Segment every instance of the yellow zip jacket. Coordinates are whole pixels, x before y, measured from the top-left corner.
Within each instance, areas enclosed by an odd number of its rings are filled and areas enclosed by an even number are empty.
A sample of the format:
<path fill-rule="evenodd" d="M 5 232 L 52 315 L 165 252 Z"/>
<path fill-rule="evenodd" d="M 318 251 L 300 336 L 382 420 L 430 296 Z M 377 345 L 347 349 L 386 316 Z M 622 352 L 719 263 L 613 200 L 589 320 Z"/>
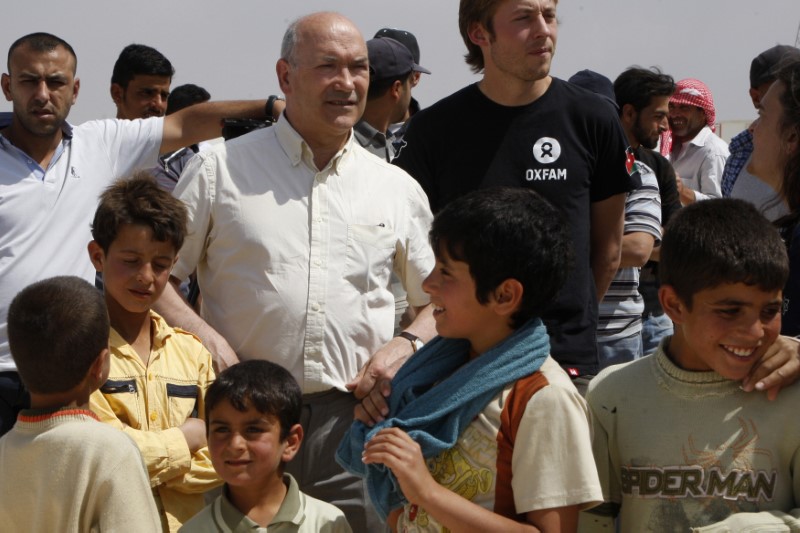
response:
<path fill-rule="evenodd" d="M 110 334 L 111 359 L 109 377 L 105 384 L 91 395 L 90 407 L 102 421 L 121 429 L 133 439 L 141 452 L 148 470 L 153 491 L 165 531 L 177 531 L 181 525 L 204 507 L 203 493 L 222 484 L 213 467 L 206 447 L 192 454 L 179 427 L 190 417 L 204 419 L 204 398 L 206 390 L 215 377 L 210 354 L 195 336 L 178 328 L 171 328 L 162 317 L 151 310 L 153 339 L 149 362 L 146 367 L 138 355 L 112 327 Z"/>

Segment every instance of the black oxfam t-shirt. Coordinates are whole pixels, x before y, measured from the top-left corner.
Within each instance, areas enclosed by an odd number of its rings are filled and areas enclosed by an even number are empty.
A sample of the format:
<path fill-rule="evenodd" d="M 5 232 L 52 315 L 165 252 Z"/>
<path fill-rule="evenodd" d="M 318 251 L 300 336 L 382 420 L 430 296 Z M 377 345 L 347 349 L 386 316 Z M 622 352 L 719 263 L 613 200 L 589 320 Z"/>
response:
<path fill-rule="evenodd" d="M 434 213 L 453 200 L 478 188 L 503 185 L 531 187 L 561 209 L 573 239 L 576 263 L 559 295 L 542 317 L 551 335 L 551 354 L 572 376 L 598 373 L 596 342 L 597 304 L 590 264 L 590 204 L 630 190 L 636 183 L 625 170 L 627 140 L 611 106 L 594 94 L 554 77 L 546 93 L 529 105 L 513 107 L 499 105 L 485 97 L 475 84 L 461 90 L 416 114 L 410 124 L 397 157 L 392 161 L 417 179 L 427 194 Z"/>

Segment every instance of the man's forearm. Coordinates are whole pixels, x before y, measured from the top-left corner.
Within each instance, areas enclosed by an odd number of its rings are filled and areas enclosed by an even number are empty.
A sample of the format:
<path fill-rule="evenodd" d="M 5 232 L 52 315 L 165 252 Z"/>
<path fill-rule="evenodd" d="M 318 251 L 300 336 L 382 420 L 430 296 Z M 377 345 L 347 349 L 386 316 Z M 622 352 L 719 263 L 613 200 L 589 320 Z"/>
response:
<path fill-rule="evenodd" d="M 196 335 L 212 355 L 217 371 L 220 371 L 238 362 L 238 357 L 224 338 L 198 315 L 181 296 L 178 289 L 179 283 L 178 278 L 171 277 L 161 296 L 154 306 L 154 310 L 164 317 L 169 325 L 179 327 Z"/>
<path fill-rule="evenodd" d="M 435 320 L 433 317 L 433 308 L 431 304 L 414 308 L 416 315 L 412 323 L 404 330 L 413 334 L 426 343 L 437 335 Z"/>
<path fill-rule="evenodd" d="M 602 300 L 609 288 L 619 266 L 619 259 L 615 262 L 609 258 L 600 258 L 592 262 L 592 271 L 595 283 L 597 299 L 598 301 Z"/>
<path fill-rule="evenodd" d="M 164 127 L 160 152 L 164 153 L 176 150 L 202 141 L 220 136 L 222 131 L 222 121 L 226 118 L 266 118 L 266 100 L 240 100 L 236 101 L 227 101 L 209 102 L 193 105 L 164 118 Z"/>

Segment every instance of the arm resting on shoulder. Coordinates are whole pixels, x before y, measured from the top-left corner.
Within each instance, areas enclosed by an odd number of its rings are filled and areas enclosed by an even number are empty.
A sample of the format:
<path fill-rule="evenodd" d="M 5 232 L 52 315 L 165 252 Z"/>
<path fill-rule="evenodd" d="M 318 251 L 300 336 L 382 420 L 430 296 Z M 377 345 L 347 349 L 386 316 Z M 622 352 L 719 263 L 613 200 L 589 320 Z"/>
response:
<path fill-rule="evenodd" d="M 361 369 L 355 379 L 347 385 L 348 389 L 353 391 L 357 399 L 361 399 L 367 396 L 382 379 L 390 381 L 405 362 L 415 352 L 408 339 L 400 337 L 394 337 L 385 345 L 379 349 Z M 404 330 L 427 342 L 436 335 L 435 323 L 432 306 L 429 304 L 421 307 L 415 307 L 416 316 L 413 322 Z"/>
<path fill-rule="evenodd" d="M 765 391 L 770 401 L 775 400 L 780 390 L 793 384 L 800 376 L 800 342 L 797 338 L 780 335 L 768 348 L 764 355 L 756 364 L 742 384 L 742 388 L 747 392 L 754 391 Z"/>
<path fill-rule="evenodd" d="M 178 292 L 180 282 L 177 278 L 170 276 L 170 282 L 154 306 L 155 311 L 165 318 L 168 324 L 179 327 L 194 334 L 201 339 L 205 347 L 210 351 L 218 372 L 239 362 L 238 357 L 227 341 L 198 315 L 194 311 Z"/>
<path fill-rule="evenodd" d="M 621 254 L 624 223 L 624 209 L 626 194 L 622 193 L 612 196 L 606 199 L 591 204 L 591 224 L 590 228 L 591 248 L 591 266 L 596 288 L 598 302 L 602 299 L 606 292 L 619 267 Z"/>

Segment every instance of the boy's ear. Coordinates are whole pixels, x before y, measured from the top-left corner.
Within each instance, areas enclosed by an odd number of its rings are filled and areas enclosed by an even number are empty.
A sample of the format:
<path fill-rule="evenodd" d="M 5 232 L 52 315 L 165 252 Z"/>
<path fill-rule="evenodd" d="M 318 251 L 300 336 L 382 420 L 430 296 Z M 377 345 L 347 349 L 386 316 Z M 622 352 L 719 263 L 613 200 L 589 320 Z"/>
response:
<path fill-rule="evenodd" d="M 89 375 L 94 385 L 93 389 L 97 389 L 104 384 L 108 377 L 110 362 L 110 350 L 105 347 L 100 353 L 92 365 L 91 364 Z"/>
<path fill-rule="evenodd" d="M 671 285 L 662 285 L 659 290 L 658 294 L 661 305 L 665 312 L 674 323 L 679 324 L 683 322 L 683 318 L 687 308 L 685 304 Z"/>
<path fill-rule="evenodd" d="M 110 365 L 110 352 L 108 348 L 104 348 L 93 362 L 83 380 L 73 389 L 76 393 L 75 401 L 78 406 L 83 407 L 88 405 L 91 394 L 98 389 L 107 381 Z"/>
<path fill-rule="evenodd" d="M 291 461 L 299 451 L 304 435 L 302 426 L 299 424 L 295 424 L 290 429 L 286 438 L 286 445 L 281 456 L 281 460 L 285 463 Z"/>
<path fill-rule="evenodd" d="M 99 244 L 93 239 L 88 245 L 87 249 L 92 263 L 97 272 L 103 272 L 103 266 L 105 258 L 105 254 L 103 250 Z"/>
<path fill-rule="evenodd" d="M 496 312 L 503 316 L 510 316 L 519 309 L 523 295 L 524 289 L 521 283 L 517 280 L 513 278 L 508 278 L 502 282 L 494 291 L 494 300 L 493 305 Z"/>

